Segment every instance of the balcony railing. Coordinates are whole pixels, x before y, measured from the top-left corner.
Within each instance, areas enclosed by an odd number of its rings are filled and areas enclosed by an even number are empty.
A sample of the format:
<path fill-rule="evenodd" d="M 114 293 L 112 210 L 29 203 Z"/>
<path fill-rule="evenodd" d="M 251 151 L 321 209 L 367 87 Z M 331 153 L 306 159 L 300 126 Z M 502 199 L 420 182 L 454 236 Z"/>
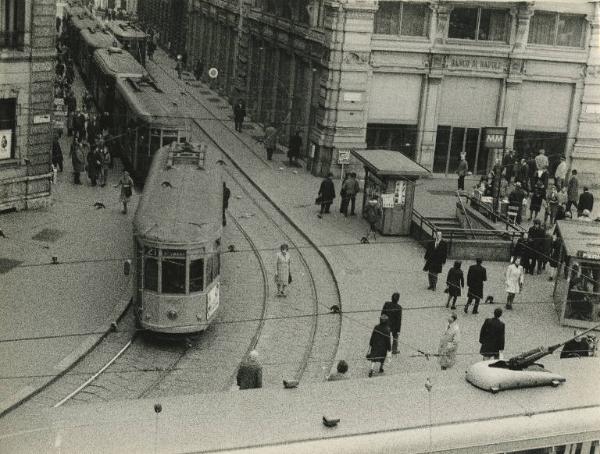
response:
<path fill-rule="evenodd" d="M 24 39 L 25 33 L 22 31 L 0 31 L 0 49 L 8 48 L 17 49 L 22 49 L 24 46 Z"/>

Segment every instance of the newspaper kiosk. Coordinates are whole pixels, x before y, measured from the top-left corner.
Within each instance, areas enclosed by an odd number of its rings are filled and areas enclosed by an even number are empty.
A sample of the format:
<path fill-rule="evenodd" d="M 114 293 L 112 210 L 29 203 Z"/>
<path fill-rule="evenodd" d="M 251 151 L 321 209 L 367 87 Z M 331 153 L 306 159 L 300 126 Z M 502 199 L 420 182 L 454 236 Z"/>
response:
<path fill-rule="evenodd" d="M 429 171 L 397 151 L 380 149 L 378 150 L 352 150 L 353 155 L 363 163 L 365 171 L 363 209 L 370 198 L 378 198 L 383 213 L 378 228 L 379 232 L 384 235 L 409 235 L 411 226 L 415 183 L 419 177 L 429 175 Z"/>
<path fill-rule="evenodd" d="M 555 306 L 560 317 L 561 325 L 587 329 L 600 323 L 600 223 L 572 220 L 557 221 L 557 234 L 561 240 L 562 244 L 561 258 L 559 262 L 557 275 L 553 294 Z"/>

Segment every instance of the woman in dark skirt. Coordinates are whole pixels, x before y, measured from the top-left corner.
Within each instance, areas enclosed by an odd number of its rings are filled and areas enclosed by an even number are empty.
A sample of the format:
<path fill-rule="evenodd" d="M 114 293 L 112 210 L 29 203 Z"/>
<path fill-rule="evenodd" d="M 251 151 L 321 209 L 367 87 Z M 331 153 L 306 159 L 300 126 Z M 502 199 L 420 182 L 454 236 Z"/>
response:
<path fill-rule="evenodd" d="M 461 261 L 455 261 L 453 267 L 449 270 L 446 283 L 448 287 L 447 289 L 448 297 L 446 307 L 449 307 L 451 299 L 452 303 L 451 309 L 456 309 L 456 305 L 457 297 L 461 296 L 461 290 L 464 286 L 464 277 L 463 273 L 461 269 Z"/>
<path fill-rule="evenodd" d="M 388 323 L 388 315 L 380 315 L 380 322 L 373 330 L 370 340 L 369 346 L 369 351 L 366 358 L 371 361 L 371 367 L 369 373 L 369 377 L 373 377 L 374 368 L 376 363 L 379 363 L 379 373 L 384 373 L 383 365 L 388 353 L 391 349 L 392 344 L 391 339 L 391 332 Z"/>

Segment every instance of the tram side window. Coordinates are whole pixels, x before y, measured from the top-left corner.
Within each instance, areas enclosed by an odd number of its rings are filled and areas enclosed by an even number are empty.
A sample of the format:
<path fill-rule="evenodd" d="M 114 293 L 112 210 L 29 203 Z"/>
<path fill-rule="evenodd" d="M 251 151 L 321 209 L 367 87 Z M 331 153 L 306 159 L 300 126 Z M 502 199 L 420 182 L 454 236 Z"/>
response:
<path fill-rule="evenodd" d="M 164 146 L 168 145 L 172 142 L 177 141 L 177 130 L 165 130 L 164 129 L 163 134 L 162 146 Z"/>
<path fill-rule="evenodd" d="M 204 278 L 203 274 L 204 270 L 204 259 L 197 259 L 195 260 L 191 260 L 190 267 L 190 292 L 196 292 L 204 290 Z"/>
<path fill-rule="evenodd" d="M 162 293 L 178 294 L 182 294 L 186 293 L 185 276 L 185 272 L 186 264 L 185 259 L 163 258 L 162 261 Z"/>
<path fill-rule="evenodd" d="M 144 263 L 144 288 L 148 290 L 154 291 L 158 291 L 158 260 L 155 258 L 146 257 Z"/>

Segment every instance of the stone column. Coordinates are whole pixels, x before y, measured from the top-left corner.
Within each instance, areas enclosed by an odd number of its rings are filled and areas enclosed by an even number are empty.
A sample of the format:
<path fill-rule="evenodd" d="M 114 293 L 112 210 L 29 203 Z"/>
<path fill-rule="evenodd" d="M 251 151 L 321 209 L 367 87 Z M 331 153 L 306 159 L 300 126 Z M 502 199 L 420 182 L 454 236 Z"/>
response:
<path fill-rule="evenodd" d="M 433 171 L 433 167 L 438 117 L 438 105 L 441 94 L 441 85 L 443 78 L 441 73 L 434 72 L 427 76 L 427 93 L 423 92 L 423 96 L 426 100 L 424 103 L 424 114 L 422 118 L 422 123 L 419 125 L 421 130 L 420 141 L 420 147 L 418 147 L 418 153 L 417 160 L 421 165 L 431 171 Z"/>
<path fill-rule="evenodd" d="M 362 149 L 366 148 L 365 138 L 366 132 L 366 113 L 368 98 L 367 84 L 369 69 L 371 36 L 377 3 L 373 0 L 347 0 L 345 1 L 330 1 L 325 3 L 325 23 L 326 45 L 329 51 L 326 63 L 328 74 L 319 108 L 318 125 L 319 162 L 312 168 L 313 174 L 324 175 L 331 171 L 335 175 L 340 173 L 340 168 L 337 164 L 337 150 Z"/>
<path fill-rule="evenodd" d="M 593 5 L 594 10 L 592 15 L 588 18 L 590 25 L 590 36 L 589 51 L 581 101 L 581 108 L 578 118 L 578 127 L 573 150 L 570 157 L 567 161 L 572 169 L 577 169 L 581 183 L 597 187 L 600 180 L 600 2 L 596 1 Z"/>

